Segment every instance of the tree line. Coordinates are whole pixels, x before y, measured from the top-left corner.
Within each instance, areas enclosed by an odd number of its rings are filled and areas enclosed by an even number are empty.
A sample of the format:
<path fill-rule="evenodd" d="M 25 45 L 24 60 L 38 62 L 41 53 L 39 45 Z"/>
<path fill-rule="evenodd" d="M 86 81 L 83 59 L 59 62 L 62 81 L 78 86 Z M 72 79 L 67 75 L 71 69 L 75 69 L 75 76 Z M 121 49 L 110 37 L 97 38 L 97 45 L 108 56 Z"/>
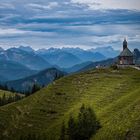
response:
<path fill-rule="evenodd" d="M 0 106 L 3 106 L 10 103 L 15 102 L 31 95 L 40 90 L 42 87 L 37 84 L 33 84 L 33 85 L 30 90 L 26 91 L 20 91 L 22 92 L 17 91 L 13 88 L 11 88 L 9 89 L 7 85 L 1 85 L 0 83 L 0 89 L 5 91 L 9 91 L 13 93 L 14 93 L 16 94 L 11 96 L 6 96 L 5 94 L 1 97 L 0 98 Z M 25 95 L 26 96 L 22 96 L 15 93 L 18 93 Z"/>
<path fill-rule="evenodd" d="M 45 86 L 41 86 L 38 84 L 34 83 L 28 90 L 24 91 L 18 91 L 13 88 L 14 87 L 9 88 L 6 84 L 0 84 L 0 89 L 2 90 L 9 91 L 13 93 L 20 93 L 26 95 L 24 96 L 28 96 L 38 91 Z"/>

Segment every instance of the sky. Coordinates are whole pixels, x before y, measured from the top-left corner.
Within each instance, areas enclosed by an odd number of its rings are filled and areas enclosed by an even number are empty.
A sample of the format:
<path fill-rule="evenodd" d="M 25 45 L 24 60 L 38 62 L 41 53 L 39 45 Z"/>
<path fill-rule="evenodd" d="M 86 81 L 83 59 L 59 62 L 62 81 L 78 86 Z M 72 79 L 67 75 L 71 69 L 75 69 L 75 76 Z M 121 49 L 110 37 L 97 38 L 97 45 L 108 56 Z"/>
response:
<path fill-rule="evenodd" d="M 88 49 L 100 47 L 104 47 L 111 46 L 115 49 L 122 49 L 122 42 L 125 37 L 128 39 L 129 49 L 140 48 L 140 0 L 21 0 L 0 0 L 0 47 L 3 47 L 5 49 L 12 47 L 17 47 L 21 45 L 30 46 L 35 49 L 55 47 L 57 48 L 68 47 L 79 47 L 84 49 Z"/>

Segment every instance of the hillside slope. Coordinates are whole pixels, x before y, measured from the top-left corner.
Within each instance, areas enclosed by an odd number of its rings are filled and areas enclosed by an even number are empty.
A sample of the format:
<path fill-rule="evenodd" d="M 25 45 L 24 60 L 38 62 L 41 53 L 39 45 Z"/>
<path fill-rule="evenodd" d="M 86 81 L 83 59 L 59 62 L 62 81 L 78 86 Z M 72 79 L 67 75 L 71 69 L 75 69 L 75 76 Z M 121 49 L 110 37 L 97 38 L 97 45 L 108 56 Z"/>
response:
<path fill-rule="evenodd" d="M 16 103 L 11 104 L 0 108 L 0 139 L 6 139 L 6 138 L 10 140 L 17 139 L 22 135 L 27 135 L 30 133 L 42 134 L 46 134 L 48 140 L 58 140 L 60 133 L 60 128 L 63 120 L 67 121 L 69 114 L 74 114 L 76 115 L 79 108 L 83 103 L 90 106 L 94 109 L 97 116 L 102 126 L 102 127 L 92 139 L 97 140 L 123 140 L 128 138 L 140 139 L 140 117 L 139 113 L 140 107 L 140 71 L 133 69 L 124 69 L 117 71 L 109 69 L 104 70 L 92 70 L 78 74 L 69 76 L 62 78 L 45 88 L 41 90 L 35 94 Z"/>

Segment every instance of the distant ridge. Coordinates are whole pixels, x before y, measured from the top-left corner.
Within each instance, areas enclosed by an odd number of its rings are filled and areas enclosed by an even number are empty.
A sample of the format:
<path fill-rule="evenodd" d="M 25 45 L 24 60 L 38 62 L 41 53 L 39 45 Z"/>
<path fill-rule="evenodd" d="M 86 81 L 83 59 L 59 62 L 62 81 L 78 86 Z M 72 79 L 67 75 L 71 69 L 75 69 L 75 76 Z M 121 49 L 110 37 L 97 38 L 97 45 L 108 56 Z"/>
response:
<path fill-rule="evenodd" d="M 108 47 L 100 47 L 93 49 L 89 49 L 89 51 L 93 52 L 97 52 L 102 54 L 107 58 L 112 58 L 117 57 L 120 53 L 120 51 L 119 50 L 115 50 L 110 46 L 106 46 Z"/>
<path fill-rule="evenodd" d="M 19 50 L 20 49 L 27 52 L 34 52 L 34 48 L 33 50 L 30 46 L 19 46 Z"/>
<path fill-rule="evenodd" d="M 117 58 L 111 58 L 113 59 L 102 60 L 104 61 L 93 62 L 79 70 L 78 72 L 82 71 L 86 71 L 92 69 L 97 67 L 95 66 L 97 66 L 101 67 L 99 66 L 103 67 L 107 67 L 111 66 L 111 65 L 116 63 L 117 62 Z"/>
<path fill-rule="evenodd" d="M 62 51 L 61 49 L 49 48 L 51 49 L 40 51 L 42 50 L 37 51 L 36 53 L 44 59 L 51 63 L 52 65 L 56 65 L 62 68 L 67 68 L 77 64 L 81 63 L 81 62 L 80 58 L 79 58 L 73 54 L 68 52 Z"/>
<path fill-rule="evenodd" d="M 26 51 L 18 48 L 12 48 L 8 49 L 4 51 L 1 53 L 0 54 L 0 60 L 5 60 L 17 62 L 33 70 L 40 70 L 48 68 L 52 67 L 51 66 L 51 64 L 50 64 L 45 60 L 44 59 L 33 52 Z"/>
<path fill-rule="evenodd" d="M 0 60 L 0 74 L 1 78 L 0 81 L 4 81 L 15 80 L 23 78 L 31 75 L 36 73 L 38 71 L 31 70 L 25 66 L 17 62 L 6 60 Z"/>
<path fill-rule="evenodd" d="M 6 85 L 10 88 L 15 88 L 13 89 L 20 92 L 20 91 L 24 92 L 22 91 L 27 91 L 31 89 L 34 84 L 36 84 L 40 86 L 45 86 L 49 84 L 55 80 L 61 78 L 59 77 L 63 77 L 66 73 L 59 70 L 55 68 L 51 68 L 44 70 L 37 73 L 31 76 L 21 79 L 13 81 L 6 82 Z"/>

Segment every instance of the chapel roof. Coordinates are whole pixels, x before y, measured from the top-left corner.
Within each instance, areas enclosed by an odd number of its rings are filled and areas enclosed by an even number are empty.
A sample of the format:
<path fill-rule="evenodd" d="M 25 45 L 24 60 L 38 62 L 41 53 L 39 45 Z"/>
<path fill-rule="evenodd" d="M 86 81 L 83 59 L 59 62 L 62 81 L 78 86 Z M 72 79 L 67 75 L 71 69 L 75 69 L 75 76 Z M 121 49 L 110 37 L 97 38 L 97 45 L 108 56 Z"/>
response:
<path fill-rule="evenodd" d="M 126 48 L 121 52 L 120 56 L 133 56 L 133 53 L 127 48 Z"/>

